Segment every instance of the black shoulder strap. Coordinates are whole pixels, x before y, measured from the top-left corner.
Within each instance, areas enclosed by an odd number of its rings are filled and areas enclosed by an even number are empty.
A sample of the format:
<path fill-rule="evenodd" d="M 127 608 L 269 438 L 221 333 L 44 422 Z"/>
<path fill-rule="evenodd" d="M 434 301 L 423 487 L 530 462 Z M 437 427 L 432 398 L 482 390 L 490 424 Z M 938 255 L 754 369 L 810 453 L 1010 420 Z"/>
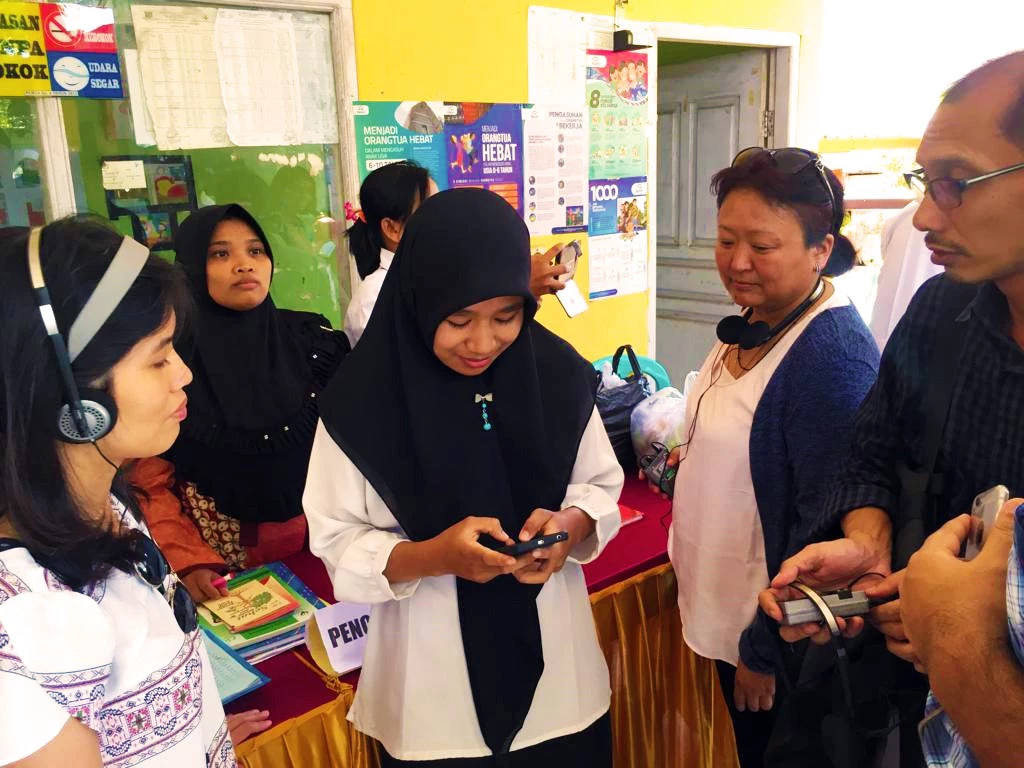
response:
<path fill-rule="evenodd" d="M 905 463 L 896 468 L 900 485 L 899 518 L 894 537 L 893 568 L 898 569 L 905 567 L 910 557 L 921 545 L 935 522 L 929 519 L 931 497 L 943 492 L 944 476 L 935 472 L 945 428 L 947 423 L 960 364 L 965 348 L 970 323 L 957 321 L 965 308 L 977 296 L 978 287 L 954 284 L 943 315 L 935 330 L 935 342 L 928 363 L 928 384 L 924 400 L 924 431 L 921 463 L 915 472 Z"/>

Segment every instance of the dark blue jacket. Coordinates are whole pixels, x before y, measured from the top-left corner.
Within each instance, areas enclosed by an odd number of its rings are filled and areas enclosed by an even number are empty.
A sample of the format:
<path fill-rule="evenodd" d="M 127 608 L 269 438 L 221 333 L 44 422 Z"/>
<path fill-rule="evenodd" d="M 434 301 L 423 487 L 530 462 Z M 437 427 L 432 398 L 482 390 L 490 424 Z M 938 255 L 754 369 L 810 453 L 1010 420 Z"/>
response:
<path fill-rule="evenodd" d="M 879 354 L 871 334 L 853 305 L 824 311 L 813 319 L 791 348 L 767 384 L 754 413 L 749 445 L 752 482 L 763 532 L 769 579 L 777 573 L 783 561 L 810 543 L 812 530 L 819 528 L 830 486 L 849 457 L 854 414 L 877 377 Z M 740 638 L 739 657 L 751 670 L 766 673 L 775 670 L 777 658 L 777 626 L 760 611 Z"/>

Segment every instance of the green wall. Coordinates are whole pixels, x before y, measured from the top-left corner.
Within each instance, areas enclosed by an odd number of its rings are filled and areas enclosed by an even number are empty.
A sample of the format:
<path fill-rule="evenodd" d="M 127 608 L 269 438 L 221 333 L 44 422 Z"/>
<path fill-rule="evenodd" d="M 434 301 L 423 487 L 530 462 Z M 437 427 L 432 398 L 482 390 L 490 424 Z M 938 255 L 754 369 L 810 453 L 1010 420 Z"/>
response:
<path fill-rule="evenodd" d="M 264 228 L 275 256 L 275 272 L 271 291 L 277 306 L 321 313 L 337 328 L 349 297 L 346 269 L 339 280 L 339 260 L 332 231 L 331 212 L 341 207 L 337 200 L 332 204 L 334 162 L 327 147 L 320 145 L 257 148 L 237 147 L 160 152 L 154 147 L 139 147 L 132 137 L 130 118 L 118 110 L 119 102 L 64 99 L 65 123 L 75 176 L 79 211 L 108 215 L 100 169 L 102 158 L 120 155 L 184 154 L 190 155 L 199 205 L 237 203 L 247 208 Z M 114 223 L 127 235 L 131 232 L 130 220 L 126 216 Z"/>
<path fill-rule="evenodd" d="M 658 41 L 658 66 L 662 67 L 685 63 L 692 61 L 737 53 L 748 52 L 751 48 L 744 46 L 738 46 L 666 41 Z"/>

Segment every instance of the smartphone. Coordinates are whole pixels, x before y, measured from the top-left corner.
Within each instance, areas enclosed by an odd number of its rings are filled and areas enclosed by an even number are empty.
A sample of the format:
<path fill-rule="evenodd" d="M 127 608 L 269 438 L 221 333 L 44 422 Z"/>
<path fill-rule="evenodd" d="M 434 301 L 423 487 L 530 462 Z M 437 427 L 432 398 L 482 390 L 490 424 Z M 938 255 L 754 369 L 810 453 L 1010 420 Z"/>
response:
<path fill-rule="evenodd" d="M 963 556 L 965 560 L 971 560 L 980 552 L 995 522 L 1000 510 L 1010 498 L 1009 490 L 1004 485 L 998 485 L 977 495 L 972 503 L 971 514 L 971 529 L 964 546 Z"/>
<path fill-rule="evenodd" d="M 574 240 L 563 247 L 555 259 L 555 263 L 561 265 L 565 265 L 569 271 L 558 278 L 563 282 L 567 282 L 574 278 L 578 262 L 582 255 L 582 248 L 579 240 Z"/>
<path fill-rule="evenodd" d="M 500 553 L 516 557 L 528 553 L 536 549 L 545 548 L 552 546 L 557 543 L 567 541 L 569 536 L 566 530 L 549 534 L 543 534 L 524 542 L 517 542 L 511 545 L 498 545 L 491 547 Z"/>

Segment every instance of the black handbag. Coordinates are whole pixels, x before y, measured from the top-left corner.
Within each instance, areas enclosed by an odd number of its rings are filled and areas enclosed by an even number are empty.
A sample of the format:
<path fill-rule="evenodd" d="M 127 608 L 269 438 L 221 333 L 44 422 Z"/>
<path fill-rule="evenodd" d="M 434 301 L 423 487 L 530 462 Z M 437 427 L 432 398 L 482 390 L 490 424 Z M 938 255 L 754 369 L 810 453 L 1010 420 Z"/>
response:
<path fill-rule="evenodd" d="M 631 369 L 625 380 L 626 384 L 608 390 L 599 384 L 595 397 L 597 407 L 619 463 L 627 473 L 637 471 L 637 463 L 632 444 L 630 429 L 631 416 L 634 408 L 641 402 L 652 394 L 650 382 L 642 372 L 636 354 L 630 345 L 624 345 L 617 350 L 612 361 L 612 370 L 616 372 L 624 352 L 628 357 Z M 596 372 L 599 382 L 601 374 Z"/>

